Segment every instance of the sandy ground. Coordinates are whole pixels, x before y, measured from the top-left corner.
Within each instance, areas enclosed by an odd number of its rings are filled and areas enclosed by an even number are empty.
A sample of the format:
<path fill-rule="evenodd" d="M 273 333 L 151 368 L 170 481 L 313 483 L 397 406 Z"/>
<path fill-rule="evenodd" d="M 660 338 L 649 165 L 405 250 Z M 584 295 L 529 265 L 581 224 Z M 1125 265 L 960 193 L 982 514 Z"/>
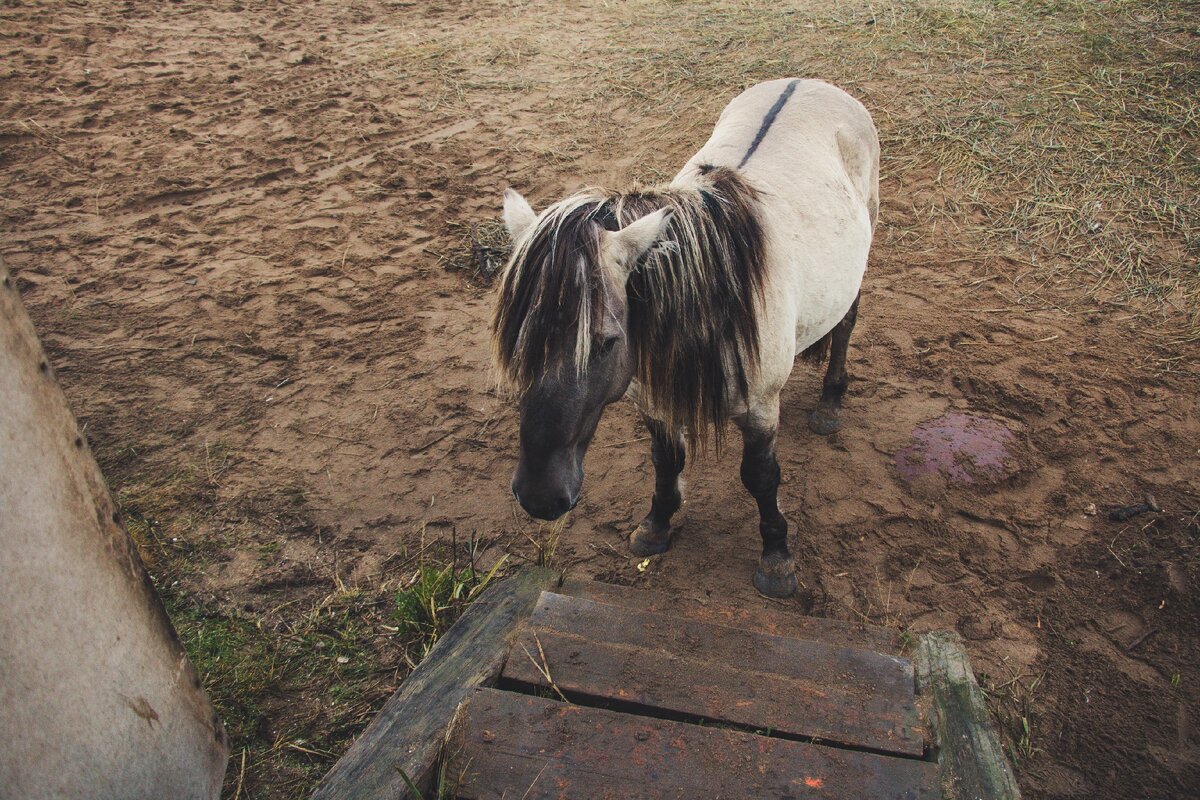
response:
<path fill-rule="evenodd" d="M 672 124 L 630 112 L 623 94 L 596 90 L 586 55 L 620 45 L 631 12 L 588 3 L 528 7 L 504 3 L 152 3 L 95 1 L 4 7 L 3 249 L 67 392 L 115 486 L 188 467 L 213 475 L 219 509 L 195 536 L 220 543 L 187 589 L 251 614 L 343 585 L 394 583 L 420 543 L 476 536 L 489 558 L 528 557 L 542 531 L 519 514 L 506 488 L 515 459 L 516 421 L 511 404 L 490 389 L 486 335 L 492 295 L 438 260 L 452 248 L 453 226 L 496 218 L 503 186 L 516 185 L 540 206 L 585 183 L 619 184 L 670 173 L 702 140 L 720 108 L 741 86 L 701 94 Z M 782 607 L 909 628 L 959 630 L 993 693 L 998 722 L 1018 750 L 1023 715 L 1036 732 L 1017 764 L 1028 797 L 1183 797 L 1200 785 L 1197 522 L 1200 421 L 1195 378 L 1157 369 L 1178 354 L 1140 320 L 1099 303 L 1016 303 L 1020 252 L 1012 255 L 1012 274 L 981 270 L 951 229 L 904 233 L 924 223 L 918 209 L 940 200 L 935 166 L 885 162 L 882 217 L 852 348 L 844 430 L 824 440 L 804 425 L 821 376 L 799 365 L 783 398 L 781 502 L 791 521 L 805 597 Z M 676 546 L 639 573 L 622 540 L 648 506 L 652 472 L 645 435 L 624 403 L 608 411 L 587 460 L 586 496 L 562 534 L 555 557 L 575 574 L 746 604 L 764 604 L 749 584 L 758 553 L 754 506 L 737 481 L 736 447 L 688 466 L 688 497 Z M 920 424 L 950 412 L 994 420 L 1012 433 L 1001 471 L 973 482 L 902 478 L 895 461 Z M 881 76 L 851 86 L 882 122 L 906 111 L 908 87 Z M 1166 511 L 1115 523 L 1106 514 L 1150 492 Z"/>

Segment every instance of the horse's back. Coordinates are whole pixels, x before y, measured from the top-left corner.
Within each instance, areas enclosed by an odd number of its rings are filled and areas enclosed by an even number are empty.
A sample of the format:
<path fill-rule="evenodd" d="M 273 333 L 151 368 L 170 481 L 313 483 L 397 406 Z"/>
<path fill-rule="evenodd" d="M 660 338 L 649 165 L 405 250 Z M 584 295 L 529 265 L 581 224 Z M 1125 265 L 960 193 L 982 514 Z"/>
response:
<path fill-rule="evenodd" d="M 675 183 L 685 185 L 696 180 L 706 164 L 735 168 L 762 193 L 764 205 L 813 235 L 832 235 L 839 239 L 861 240 L 868 247 L 878 211 L 879 142 L 873 122 L 865 107 L 846 92 L 826 82 L 810 79 L 780 79 L 757 84 L 737 96 L 723 111 L 709 139 L 676 176 Z"/>
<path fill-rule="evenodd" d="M 871 197 L 878 172 L 879 145 L 874 125 L 864 105 L 843 90 L 821 80 L 784 78 L 760 83 L 745 90 L 724 108 L 708 142 L 695 154 L 676 179 L 686 181 L 703 163 L 736 168 L 754 183 L 768 185 L 812 180 L 829 171 L 845 172 L 866 203 Z"/>
<path fill-rule="evenodd" d="M 879 144 L 872 119 L 863 105 L 842 90 L 819 80 L 781 79 L 752 86 L 730 102 L 720 117 L 708 142 L 697 152 L 674 180 L 683 186 L 699 179 L 702 164 L 735 167 L 761 194 L 762 220 L 769 244 L 768 289 L 760 352 L 761 392 L 777 392 L 791 370 L 792 358 L 829 332 L 848 311 L 861 287 L 878 207 Z"/>

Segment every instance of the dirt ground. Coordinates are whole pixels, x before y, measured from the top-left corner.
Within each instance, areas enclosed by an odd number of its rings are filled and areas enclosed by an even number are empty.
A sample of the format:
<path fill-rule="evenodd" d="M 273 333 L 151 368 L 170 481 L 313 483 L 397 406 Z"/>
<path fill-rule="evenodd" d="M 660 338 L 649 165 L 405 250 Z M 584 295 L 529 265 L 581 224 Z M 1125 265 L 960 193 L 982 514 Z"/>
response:
<path fill-rule="evenodd" d="M 781 503 L 791 523 L 805 597 L 779 607 L 912 630 L 953 629 L 964 635 L 1029 798 L 1185 798 L 1200 788 L 1200 430 L 1195 341 L 1169 303 L 1089 290 L 1019 235 L 1003 247 L 981 237 L 986 214 L 927 152 L 905 147 L 927 104 L 949 105 L 961 83 L 948 64 L 986 62 L 935 46 L 867 62 L 847 60 L 862 31 L 890 24 L 867 3 L 797 5 L 477 2 L 96 2 L 3 4 L 2 248 L 73 405 L 130 519 L 155 511 L 188 519 L 169 544 L 192 567 L 169 574 L 170 589 L 266 628 L 348 586 L 382 598 L 406 580 L 423 548 L 476 539 L 480 563 L 531 558 L 550 533 L 525 519 L 508 495 L 518 433 L 512 403 L 491 390 L 486 334 L 492 294 L 467 272 L 447 270 L 468 227 L 498 217 L 502 188 L 514 184 L 539 207 L 584 184 L 620 185 L 669 176 L 703 140 L 721 107 L 746 84 L 791 73 L 827 77 L 846 86 L 874 112 L 884 139 L 883 209 L 851 352 L 844 430 L 824 440 L 805 425 L 821 376 L 799 364 L 783 400 Z M 692 462 L 678 543 L 641 572 L 622 540 L 648 507 L 653 475 L 644 432 L 625 403 L 607 412 L 588 457 L 585 496 L 558 539 L 554 562 L 579 575 L 739 604 L 765 604 L 749 583 L 758 556 L 755 506 L 737 481 L 737 447 Z M 895 463 L 920 424 L 950 412 L 996 420 L 1013 435 L 1000 474 L 973 482 L 903 477 Z M 305 762 L 244 769 L 245 744 L 234 741 L 229 796 L 302 796 L 367 717 L 302 742 L 268 709 L 255 735 Z M 364 631 L 381 665 L 364 709 L 381 701 L 406 669 L 379 626 Z M 1195 76 L 1195 10 L 1190 21 L 1155 28 Z M 1194 249 L 1170 230 L 1144 233 L 1147 250 L 1195 265 Z M 204 491 L 170 499 L 165 511 L 137 505 L 181 475 L 200 476 Z M 1114 523 L 1107 513 L 1151 493 L 1164 510 Z M 999 94 L 1022 86 L 1018 70 L 988 75 Z M 779 22 L 739 35 L 740 15 Z M 336 697 L 285 697 L 326 708 Z"/>

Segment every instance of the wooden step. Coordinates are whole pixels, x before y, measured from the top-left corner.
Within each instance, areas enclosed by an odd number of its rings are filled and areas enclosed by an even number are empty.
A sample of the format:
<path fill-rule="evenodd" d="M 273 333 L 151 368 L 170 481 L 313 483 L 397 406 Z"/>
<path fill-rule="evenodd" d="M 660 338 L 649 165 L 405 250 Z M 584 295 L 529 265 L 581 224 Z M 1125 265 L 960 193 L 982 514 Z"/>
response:
<path fill-rule="evenodd" d="M 753 604 L 743 612 L 698 599 L 686 600 L 601 584 L 563 583 L 546 571 L 530 571 L 489 589 L 444 636 L 329 775 L 313 799 L 416 800 L 420 797 L 497 798 L 835 798 L 945 798 L 949 800 L 1019 800 L 1020 794 L 958 636 L 936 632 L 917 637 L 913 664 L 897 656 L 892 635 L 880 629 L 801 617 Z"/>
<path fill-rule="evenodd" d="M 737 607 L 682 593 L 669 595 L 649 590 L 578 579 L 567 579 L 556 593 L 645 612 L 686 617 L 699 621 L 752 630 L 772 635 L 811 640 L 899 656 L 903 649 L 896 631 L 876 626 L 790 613 L 772 606 L 778 601 L 763 599 L 756 605 Z"/>
<path fill-rule="evenodd" d="M 825 800 L 860 800 L 864 798 L 922 800 L 940 797 L 937 766 L 928 762 L 838 749 L 726 729 L 625 714 L 492 689 L 479 689 L 463 710 L 449 744 L 446 786 L 459 800 L 538 800 L 621 800 L 628 798 L 695 800 L 713 798 L 821 798 Z"/>
<path fill-rule="evenodd" d="M 731 724 L 783 737 L 825 741 L 846 747 L 920 758 L 925 752 L 925 731 L 915 702 L 913 668 L 908 659 L 817 641 L 765 634 L 752 630 L 616 606 L 547 591 L 542 594 L 503 667 L 500 685 L 529 691 L 543 689 L 599 705 L 656 716 Z"/>

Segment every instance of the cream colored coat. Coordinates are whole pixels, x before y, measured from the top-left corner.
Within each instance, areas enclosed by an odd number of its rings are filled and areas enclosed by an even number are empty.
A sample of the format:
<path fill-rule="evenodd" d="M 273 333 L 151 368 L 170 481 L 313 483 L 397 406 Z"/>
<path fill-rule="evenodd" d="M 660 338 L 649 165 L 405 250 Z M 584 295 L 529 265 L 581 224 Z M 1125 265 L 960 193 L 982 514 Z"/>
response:
<path fill-rule="evenodd" d="M 879 142 L 871 117 L 862 104 L 840 89 L 820 80 L 801 80 L 780 111 L 754 153 L 739 171 L 762 193 L 763 229 L 767 237 L 768 277 L 760 326 L 760 360 L 757 372 L 751 376 L 750 396 L 734 406 L 751 411 L 751 421 L 768 428 L 778 416 L 778 397 L 791 372 L 795 357 L 831 330 L 847 314 L 861 287 L 878 211 Z M 792 79 L 781 79 L 757 84 L 736 97 L 723 111 L 708 142 L 686 164 L 671 183 L 678 188 L 695 186 L 701 164 L 737 167 L 757 135 L 765 117 Z"/>

